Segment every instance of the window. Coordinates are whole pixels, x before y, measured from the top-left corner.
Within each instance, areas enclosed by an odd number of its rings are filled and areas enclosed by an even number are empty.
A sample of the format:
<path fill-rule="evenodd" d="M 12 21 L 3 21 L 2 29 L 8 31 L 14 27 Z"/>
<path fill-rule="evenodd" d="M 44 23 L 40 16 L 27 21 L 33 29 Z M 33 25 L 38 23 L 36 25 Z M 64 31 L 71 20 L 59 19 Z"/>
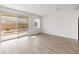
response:
<path fill-rule="evenodd" d="M 28 16 L 20 15 L 16 16 L 17 14 L 5 12 L 0 12 L 0 41 L 5 40 L 11 39 L 19 37 L 26 36 L 28 33 L 28 19 L 29 17 Z"/>
<path fill-rule="evenodd" d="M 39 29 L 40 27 L 40 19 L 35 19 L 35 27 Z"/>

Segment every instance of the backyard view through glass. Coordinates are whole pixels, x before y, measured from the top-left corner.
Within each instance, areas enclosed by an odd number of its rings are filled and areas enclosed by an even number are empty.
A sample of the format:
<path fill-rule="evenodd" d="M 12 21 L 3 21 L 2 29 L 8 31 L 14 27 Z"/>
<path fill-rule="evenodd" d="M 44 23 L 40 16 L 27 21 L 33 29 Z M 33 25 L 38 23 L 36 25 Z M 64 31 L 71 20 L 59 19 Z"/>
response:
<path fill-rule="evenodd" d="M 27 34 L 28 34 L 28 17 L 22 16 L 16 16 L 15 14 L 11 14 L 3 12 L 1 13 L 0 14 L 0 35 L 1 39 L 0 40 L 6 40 L 18 37 L 23 36 Z"/>

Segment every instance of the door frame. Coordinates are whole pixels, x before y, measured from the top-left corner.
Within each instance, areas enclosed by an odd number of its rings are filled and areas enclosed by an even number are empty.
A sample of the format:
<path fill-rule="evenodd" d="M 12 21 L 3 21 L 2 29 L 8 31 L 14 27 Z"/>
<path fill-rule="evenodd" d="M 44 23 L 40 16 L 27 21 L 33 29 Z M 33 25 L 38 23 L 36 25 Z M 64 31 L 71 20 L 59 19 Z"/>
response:
<path fill-rule="evenodd" d="M 78 44 L 79 42 L 79 17 L 78 19 Z"/>

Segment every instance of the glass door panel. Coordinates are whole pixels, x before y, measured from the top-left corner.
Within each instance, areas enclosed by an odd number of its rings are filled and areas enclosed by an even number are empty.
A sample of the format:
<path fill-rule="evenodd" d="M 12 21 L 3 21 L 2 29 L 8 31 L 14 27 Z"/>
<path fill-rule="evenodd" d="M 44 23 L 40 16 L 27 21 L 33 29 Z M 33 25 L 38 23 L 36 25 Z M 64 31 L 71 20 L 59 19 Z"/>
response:
<path fill-rule="evenodd" d="M 12 39 L 17 38 L 22 36 L 26 36 L 28 33 L 28 26 L 29 20 L 28 22 L 29 18 L 28 20 L 29 17 L 16 14 L 12 13 L 5 12 L 1 12 L 0 15 L 0 41 Z M 17 16 L 18 16 L 18 17 L 17 18 Z"/>
<path fill-rule="evenodd" d="M 18 18 L 14 17 L 2 16 L 1 17 L 1 25 L 0 23 L 1 31 L 1 40 L 5 40 L 15 38 L 17 37 L 18 29 L 18 23 L 17 25 Z"/>
<path fill-rule="evenodd" d="M 20 18 L 19 16 L 18 25 L 18 36 L 24 36 L 28 34 L 28 18 Z"/>

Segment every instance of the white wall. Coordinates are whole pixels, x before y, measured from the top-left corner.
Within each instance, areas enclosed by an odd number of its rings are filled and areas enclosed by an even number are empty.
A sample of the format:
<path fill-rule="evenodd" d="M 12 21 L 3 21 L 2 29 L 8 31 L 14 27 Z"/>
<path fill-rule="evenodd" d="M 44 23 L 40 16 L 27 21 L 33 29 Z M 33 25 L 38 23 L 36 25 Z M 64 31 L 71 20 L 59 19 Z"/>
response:
<path fill-rule="evenodd" d="M 60 36 L 74 39 L 78 40 L 78 21 L 77 17 L 78 19 L 77 11 L 73 10 L 59 10 L 61 11 L 57 11 L 51 14 L 52 15 L 44 16 L 43 18 L 41 22 L 42 22 L 42 23 L 41 27 L 42 25 L 41 30 L 44 34 L 45 33 L 53 35 L 57 35 Z"/>

